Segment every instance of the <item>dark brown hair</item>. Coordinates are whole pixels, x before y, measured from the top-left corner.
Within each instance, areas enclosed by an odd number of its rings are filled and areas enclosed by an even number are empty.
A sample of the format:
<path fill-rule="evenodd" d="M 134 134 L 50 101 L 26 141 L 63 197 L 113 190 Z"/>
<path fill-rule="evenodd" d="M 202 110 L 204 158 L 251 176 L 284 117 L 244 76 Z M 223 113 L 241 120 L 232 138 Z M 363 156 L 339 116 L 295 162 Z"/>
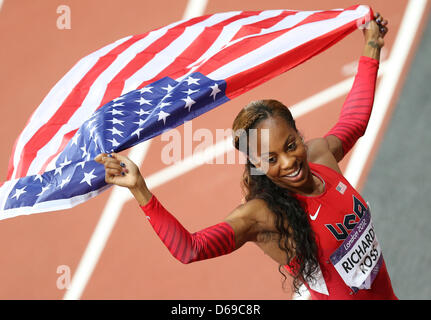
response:
<path fill-rule="evenodd" d="M 314 280 L 313 274 L 318 266 L 317 253 L 317 248 L 314 235 L 307 218 L 307 215 L 297 199 L 293 197 L 290 191 L 275 184 L 265 175 L 250 174 L 254 165 L 248 160 L 243 174 L 242 185 L 246 201 L 258 198 L 264 200 L 269 208 L 276 216 L 276 224 L 275 226 L 280 234 L 279 243 L 279 248 L 285 252 L 287 256 L 287 260 L 285 264 L 290 266 L 290 271 L 293 277 L 294 290 L 298 292 L 301 282 L 305 280 L 309 282 Z M 248 150 L 242 150 L 240 143 L 241 139 L 246 139 L 248 147 L 248 138 L 249 130 L 256 128 L 260 121 L 273 117 L 279 117 L 285 120 L 289 126 L 298 132 L 296 125 L 291 113 L 287 107 L 280 102 L 275 100 L 259 100 L 252 102 L 242 109 L 236 117 L 232 125 L 233 132 L 239 132 L 242 134 L 234 135 L 234 143 L 235 148 L 249 155 Z M 284 265 L 279 265 L 279 271 L 286 278 Z"/>

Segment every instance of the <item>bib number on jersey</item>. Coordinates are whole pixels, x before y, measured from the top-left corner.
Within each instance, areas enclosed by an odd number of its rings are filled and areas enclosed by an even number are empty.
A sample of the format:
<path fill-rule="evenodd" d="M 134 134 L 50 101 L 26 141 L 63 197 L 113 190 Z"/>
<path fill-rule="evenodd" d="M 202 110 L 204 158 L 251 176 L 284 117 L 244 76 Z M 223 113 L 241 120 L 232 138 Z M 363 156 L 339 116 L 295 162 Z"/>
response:
<path fill-rule="evenodd" d="M 383 261 L 382 256 L 382 252 L 374 230 L 374 226 L 372 222 L 369 208 L 368 207 L 361 219 L 336 251 L 330 257 L 331 262 L 346 284 L 355 292 L 361 289 L 370 289 L 371 285 L 378 273 Z"/>

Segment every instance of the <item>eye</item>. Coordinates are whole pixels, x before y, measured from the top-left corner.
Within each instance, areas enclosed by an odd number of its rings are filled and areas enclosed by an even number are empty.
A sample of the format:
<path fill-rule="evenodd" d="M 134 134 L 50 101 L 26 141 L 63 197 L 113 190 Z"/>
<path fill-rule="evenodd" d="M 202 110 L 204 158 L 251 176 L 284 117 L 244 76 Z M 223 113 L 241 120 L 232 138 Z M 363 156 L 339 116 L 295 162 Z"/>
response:
<path fill-rule="evenodd" d="M 275 163 L 277 161 L 276 158 L 277 157 L 270 157 L 268 160 L 269 163 Z"/>
<path fill-rule="evenodd" d="M 288 152 L 289 151 L 292 151 L 296 149 L 297 145 L 295 140 L 294 142 L 290 143 L 287 147 Z"/>

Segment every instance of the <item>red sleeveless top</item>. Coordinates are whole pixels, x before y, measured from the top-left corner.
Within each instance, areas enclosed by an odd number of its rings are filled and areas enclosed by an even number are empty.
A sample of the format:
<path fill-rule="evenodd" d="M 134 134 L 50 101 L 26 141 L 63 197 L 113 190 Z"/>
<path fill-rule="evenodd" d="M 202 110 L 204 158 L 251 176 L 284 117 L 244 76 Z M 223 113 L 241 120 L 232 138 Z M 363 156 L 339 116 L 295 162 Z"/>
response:
<path fill-rule="evenodd" d="M 316 275 L 314 283 L 305 283 L 313 299 L 397 299 L 393 291 L 391 283 L 374 229 L 368 204 L 364 200 L 342 175 L 330 168 L 319 164 L 309 163 L 312 174 L 318 177 L 324 184 L 324 192 L 317 196 L 305 196 L 294 194 L 294 197 L 298 199 L 307 214 L 310 225 L 315 234 L 318 248 L 318 257 L 320 269 Z"/>

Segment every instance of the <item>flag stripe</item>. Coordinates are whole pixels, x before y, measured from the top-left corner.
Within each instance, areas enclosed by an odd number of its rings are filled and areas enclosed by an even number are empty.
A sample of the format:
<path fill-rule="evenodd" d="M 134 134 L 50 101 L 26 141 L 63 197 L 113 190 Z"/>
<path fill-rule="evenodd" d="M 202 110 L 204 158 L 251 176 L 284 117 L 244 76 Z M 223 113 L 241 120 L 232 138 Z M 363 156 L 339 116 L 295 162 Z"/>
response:
<path fill-rule="evenodd" d="M 126 37 L 104 47 L 82 59 L 76 64 L 72 68 L 53 88 L 44 99 L 39 107 L 34 111 L 26 125 L 16 141 L 12 155 L 13 161 L 9 166 L 7 179 L 16 178 L 18 174 L 15 172 L 21 157 L 23 147 L 39 128 L 45 124 L 46 120 L 50 118 L 57 110 L 59 102 L 63 102 L 76 85 L 82 78 L 97 62 L 99 58 L 129 39 L 131 37 Z"/>
<path fill-rule="evenodd" d="M 104 167 L 92 160 L 100 152 L 119 152 L 182 124 L 226 102 L 240 94 L 301 63 L 329 47 L 357 28 L 357 22 L 369 19 L 372 11 L 366 6 L 356 6 L 345 10 L 309 11 L 276 10 L 220 13 L 177 22 L 142 35 L 126 37 L 83 58 L 55 85 L 32 116 L 16 142 L 9 169 L 9 181 L 0 186 L 1 219 L 18 215 L 64 209 L 85 201 L 109 187 L 104 180 Z M 178 233 L 173 236 L 166 234 L 166 240 L 177 246 L 176 252 L 184 256 L 184 244 L 177 243 Z M 225 240 L 214 233 L 208 246 L 212 253 L 219 253 L 218 242 Z"/>
<path fill-rule="evenodd" d="M 273 17 L 260 21 L 250 24 L 241 26 L 241 27 L 231 40 L 232 41 L 250 36 L 254 34 L 258 34 L 262 32 L 262 29 L 268 29 L 273 27 L 286 17 L 290 15 L 294 15 L 298 13 L 297 11 L 282 11 L 280 15 Z"/>
<path fill-rule="evenodd" d="M 38 129 L 35 133 L 28 141 L 21 152 L 22 160 L 18 166 L 16 177 L 21 177 L 26 175 L 29 167 L 38 150 L 47 144 L 61 127 L 74 113 L 81 106 L 83 99 L 90 89 L 91 85 L 103 71 L 108 66 L 113 62 L 116 57 L 120 53 L 133 43 L 139 39 L 139 37 L 134 36 L 99 59 L 92 69 L 87 73 L 84 76 L 74 88 L 54 114 L 47 122 L 47 123 Z"/>
<path fill-rule="evenodd" d="M 152 59 L 146 63 L 143 67 L 136 71 L 131 77 L 126 80 L 122 94 L 130 91 L 130 88 L 136 89 L 140 84 L 153 78 L 160 72 L 171 64 L 177 56 L 179 54 L 183 52 L 205 29 L 214 25 L 226 19 L 230 18 L 237 14 L 234 12 L 228 12 L 230 13 L 216 14 L 211 16 L 207 16 L 207 19 L 195 24 L 191 28 L 186 28 L 180 36 L 168 44 L 161 50 L 152 52 Z"/>
<path fill-rule="evenodd" d="M 201 65 L 196 71 L 206 74 L 210 74 L 217 70 L 221 69 L 225 65 L 242 57 L 279 37 L 283 34 L 287 32 L 292 28 L 299 25 L 302 22 L 309 16 L 315 14 L 314 12 L 300 12 L 294 15 L 290 15 L 286 17 L 274 26 L 261 33 L 249 35 L 243 38 L 232 41 L 223 49 L 218 52 L 207 62 Z"/>
<path fill-rule="evenodd" d="M 102 100 L 102 106 L 114 98 L 120 96 L 123 92 L 127 92 L 129 91 L 124 89 L 124 82 L 131 77 L 132 77 L 135 72 L 141 68 L 151 60 L 155 52 L 159 52 L 182 34 L 186 28 L 208 18 L 204 16 L 185 21 L 170 29 L 165 28 L 158 30 L 160 35 L 158 38 L 146 39 L 142 47 L 134 56 L 118 73 L 108 85 L 106 92 Z M 131 86 L 132 90 L 137 88 L 136 84 L 135 86 Z"/>
<path fill-rule="evenodd" d="M 149 38 L 148 44 L 168 30 L 182 24 L 188 25 L 197 20 L 204 19 L 204 16 L 189 20 L 176 22 L 164 27 L 157 29 L 152 32 L 140 35 L 125 38 L 116 42 L 119 47 L 109 50 L 98 50 L 102 53 L 93 58 L 94 54 L 89 55 L 81 60 L 81 65 L 87 65 L 91 60 L 95 60 L 92 66 L 85 74 L 80 76 L 81 80 L 86 77 L 88 73 L 99 73 L 99 76 L 94 80 L 92 85 L 89 83 L 83 83 L 84 92 L 90 88 L 87 95 L 82 93 L 82 89 L 76 86 L 72 89 L 80 99 L 76 102 L 79 114 L 73 113 L 73 117 L 68 120 L 61 129 L 61 131 L 57 131 L 55 136 L 42 148 L 38 151 L 37 156 L 33 161 L 34 165 L 31 169 L 26 172 L 20 172 L 20 176 L 27 174 L 33 174 L 41 170 L 40 159 L 52 158 L 52 153 L 59 148 L 65 132 L 69 132 L 72 129 L 77 129 L 97 108 L 101 106 L 100 101 L 100 95 L 104 96 L 103 83 L 103 76 L 109 68 L 114 63 L 110 64 L 109 61 L 116 61 L 125 52 L 138 41 L 144 38 Z M 50 101 L 49 106 L 59 108 L 54 101 Z M 114 66 L 115 73 L 118 73 L 119 68 Z M 105 59 L 105 64 L 101 66 L 100 61 Z M 31 138 L 37 133 L 33 132 Z M 65 77 L 70 78 L 68 73 Z M 68 118 L 63 118 L 64 122 Z M 43 166 L 46 167 L 46 161 Z M 117 57 L 113 57 L 116 53 Z M 104 48 L 109 48 L 111 45 Z M 115 52 L 116 48 L 118 52 Z"/>
<path fill-rule="evenodd" d="M 284 10 L 270 10 L 266 11 L 263 11 L 256 15 L 249 16 L 249 11 L 241 14 L 244 18 L 234 22 L 224 28 L 218 38 L 214 42 L 204 55 L 202 55 L 195 63 L 190 64 L 189 68 L 191 68 L 190 73 L 197 69 L 201 64 L 209 59 L 216 54 L 216 53 L 229 44 L 229 43 L 235 35 L 241 28 L 244 25 L 252 24 L 259 21 L 280 15 Z"/>
<path fill-rule="evenodd" d="M 30 167 L 30 172 L 38 172 L 47 168 L 48 164 L 64 149 L 62 142 L 64 139 L 64 132 L 70 130 L 70 128 L 78 128 L 85 119 L 89 118 L 92 113 L 104 104 L 104 100 L 110 100 L 118 96 L 118 91 L 111 91 L 120 86 L 115 78 L 112 80 L 113 77 L 118 74 L 118 70 L 121 70 L 122 65 L 126 64 L 133 60 L 136 53 L 141 51 L 149 46 L 155 41 L 162 40 L 163 36 L 167 33 L 167 28 L 162 28 L 143 36 L 139 39 L 123 50 L 111 64 L 107 66 L 94 82 L 79 109 L 69 118 L 68 122 L 57 131 L 56 136 L 49 141 L 44 147 L 39 150 L 38 154 L 38 158 L 47 159 L 41 168 L 37 167 Z M 174 25 L 174 27 L 186 27 L 194 21 L 186 21 L 179 25 Z M 36 158 L 33 162 L 36 166 L 41 162 Z M 112 83 L 116 84 L 109 87 Z M 81 110 L 86 112 L 82 114 Z M 158 49 L 153 47 L 150 49 Z M 52 150 L 56 150 L 55 154 Z M 123 89 L 121 87 L 119 91 Z"/>
<path fill-rule="evenodd" d="M 173 78 L 179 81 L 196 70 L 197 66 L 207 58 L 228 44 L 238 31 L 244 26 L 250 25 L 260 21 L 264 21 L 278 15 L 284 11 L 280 10 L 270 10 L 272 11 L 256 12 L 242 12 L 241 14 L 226 21 L 231 23 L 226 24 L 222 22 L 210 29 L 205 30 L 203 34 L 200 36 L 203 41 L 199 43 L 200 39 L 198 38 L 191 46 L 198 48 L 200 48 L 194 51 L 188 49 L 183 55 L 177 58 L 179 63 L 183 62 L 183 69 L 177 67 L 178 63 L 174 63 L 168 68 L 173 68 L 162 72 L 154 78 L 143 82 L 139 87 L 140 88 L 162 77 L 162 75 L 169 75 Z M 179 70 L 174 73 L 170 70 Z M 209 42 L 210 39 L 214 39 L 214 41 Z M 206 49 L 204 53 L 202 49 Z M 187 56 L 190 52 L 191 56 Z"/>
<path fill-rule="evenodd" d="M 274 77 L 275 76 L 292 68 L 331 46 L 341 39 L 356 29 L 356 23 L 357 15 L 351 15 L 351 12 L 344 12 L 340 15 L 346 15 L 347 20 L 335 19 L 316 22 L 302 26 L 301 30 L 295 30 L 284 34 L 261 47 L 233 61 L 224 65 L 207 76 L 215 80 L 221 77 L 231 84 L 227 89 L 227 96 L 231 99 Z M 292 37 L 297 41 L 287 41 Z M 296 33 L 304 35 L 301 37 L 297 36 Z M 254 78 L 254 82 L 249 80 Z"/>
<path fill-rule="evenodd" d="M 179 55 L 175 59 L 169 66 L 159 72 L 156 76 L 149 80 L 145 81 L 138 86 L 139 89 L 166 76 L 177 79 L 185 75 L 189 70 L 188 66 L 189 66 L 191 62 L 195 62 L 199 58 L 206 52 L 222 32 L 225 27 L 244 18 L 244 15 L 238 14 L 224 21 L 222 21 L 214 25 L 213 28 L 205 28 L 199 36 Z M 253 15 L 258 13 L 249 13 Z"/>

